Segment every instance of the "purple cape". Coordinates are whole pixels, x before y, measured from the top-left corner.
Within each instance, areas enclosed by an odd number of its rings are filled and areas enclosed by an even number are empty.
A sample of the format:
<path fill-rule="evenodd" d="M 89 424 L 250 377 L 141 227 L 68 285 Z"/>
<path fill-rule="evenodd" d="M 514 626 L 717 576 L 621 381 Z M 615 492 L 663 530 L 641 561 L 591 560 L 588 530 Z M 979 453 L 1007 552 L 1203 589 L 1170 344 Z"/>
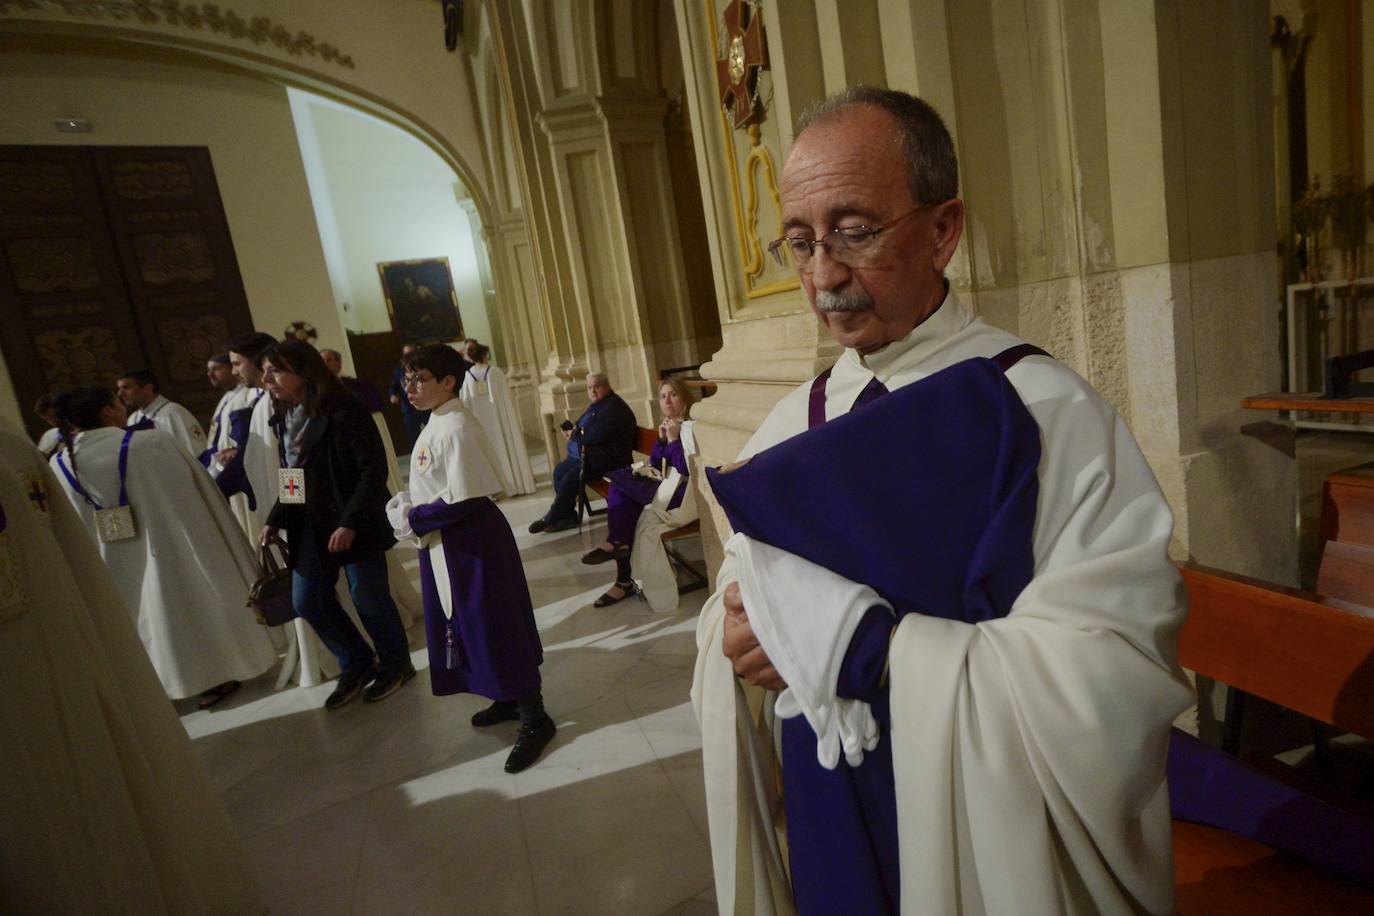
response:
<path fill-rule="evenodd" d="M 872 587 L 901 615 L 912 612 L 972 622 L 1005 616 L 1033 573 L 1032 541 L 1038 494 L 1039 428 L 995 362 L 974 358 L 921 380 L 876 398 L 755 455 L 747 464 L 728 472 L 708 468 L 707 476 L 734 529 Z M 800 913 L 897 913 L 900 903 L 896 803 L 886 690 L 868 698 L 883 729 L 878 746 L 855 768 L 842 761 L 835 770 L 824 770 L 816 760 L 816 735 L 801 716 L 783 721 L 781 738 L 791 874 L 796 905 Z M 892 622 L 883 614 L 868 613 L 848 649 L 840 682 L 857 681 L 856 670 L 882 671 Z"/>

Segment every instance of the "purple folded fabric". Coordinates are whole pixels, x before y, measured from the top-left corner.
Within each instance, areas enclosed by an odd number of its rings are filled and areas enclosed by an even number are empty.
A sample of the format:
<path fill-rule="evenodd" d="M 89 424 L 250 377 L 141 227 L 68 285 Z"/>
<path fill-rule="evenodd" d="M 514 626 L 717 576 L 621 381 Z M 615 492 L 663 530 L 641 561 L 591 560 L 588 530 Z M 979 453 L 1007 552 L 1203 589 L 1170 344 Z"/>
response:
<path fill-rule="evenodd" d="M 1175 729 L 1171 733 L 1168 772 L 1172 817 L 1221 828 L 1264 844 L 1332 874 L 1374 890 L 1374 823 L 1301 791 L 1192 736 Z"/>
<path fill-rule="evenodd" d="M 872 586 L 900 615 L 910 612 L 974 622 L 1004 616 L 1033 573 L 1032 541 L 1038 492 L 1039 428 L 994 361 L 976 358 L 954 365 L 761 452 L 734 470 L 707 469 L 708 479 L 734 530 L 819 564 L 846 578 Z"/>

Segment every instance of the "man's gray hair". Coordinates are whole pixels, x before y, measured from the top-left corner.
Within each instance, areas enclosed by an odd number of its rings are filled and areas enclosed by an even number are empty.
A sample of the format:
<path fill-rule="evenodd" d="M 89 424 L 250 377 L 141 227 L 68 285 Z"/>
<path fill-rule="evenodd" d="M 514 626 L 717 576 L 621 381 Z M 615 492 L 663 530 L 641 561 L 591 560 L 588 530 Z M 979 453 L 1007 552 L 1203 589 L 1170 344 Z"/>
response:
<path fill-rule="evenodd" d="M 854 106 L 871 105 L 891 115 L 897 123 L 903 155 L 907 162 L 909 191 L 917 204 L 937 204 L 953 199 L 958 195 L 958 165 L 951 137 L 940 115 L 926 102 L 908 93 L 859 84 L 848 87 L 807 108 L 797 120 L 795 136 L 799 137 L 811 125 L 829 120 Z"/>
<path fill-rule="evenodd" d="M 586 380 L 590 382 L 598 382 L 606 384 L 608 388 L 610 385 L 609 380 L 606 374 L 602 372 L 587 373 Z"/>

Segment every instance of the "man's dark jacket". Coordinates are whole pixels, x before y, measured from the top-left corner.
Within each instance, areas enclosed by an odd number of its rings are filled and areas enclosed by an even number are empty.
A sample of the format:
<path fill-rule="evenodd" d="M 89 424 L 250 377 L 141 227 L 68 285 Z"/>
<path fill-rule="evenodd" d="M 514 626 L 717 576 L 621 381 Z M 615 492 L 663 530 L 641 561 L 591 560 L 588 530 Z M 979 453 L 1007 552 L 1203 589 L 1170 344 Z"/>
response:
<path fill-rule="evenodd" d="M 612 469 L 629 466 L 637 435 L 637 422 L 632 410 L 616 392 L 608 392 L 601 400 L 589 406 L 577 422 L 573 440 L 569 445 L 569 455 L 577 457 L 575 446 L 580 447 L 585 479 L 594 481 Z"/>
<path fill-rule="evenodd" d="M 362 404 L 350 394 L 340 394 L 322 408 L 320 416 L 323 422 L 308 424 L 304 434 L 307 438 L 300 462 L 304 470 L 306 498 L 305 504 L 284 504 L 277 500 L 266 522 L 286 531 L 293 566 L 295 561 L 294 548 L 305 537 L 315 537 L 321 558 L 332 558 L 342 565 L 369 558 L 392 547 L 396 542 L 384 508 L 391 495 L 387 487 L 388 469 L 385 450 L 376 425 Z M 346 552 L 331 555 L 326 548 L 333 531 L 342 526 L 356 531 L 352 547 Z M 277 425 L 278 440 L 285 434 Z"/>

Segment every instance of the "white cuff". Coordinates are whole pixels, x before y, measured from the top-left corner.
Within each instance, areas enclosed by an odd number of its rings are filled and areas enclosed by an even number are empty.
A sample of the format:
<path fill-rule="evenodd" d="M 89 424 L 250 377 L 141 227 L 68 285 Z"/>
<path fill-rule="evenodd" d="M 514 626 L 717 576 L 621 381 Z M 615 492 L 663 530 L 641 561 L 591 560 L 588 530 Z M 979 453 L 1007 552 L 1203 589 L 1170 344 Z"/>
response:
<path fill-rule="evenodd" d="M 782 718 L 803 714 L 817 735 L 817 757 L 822 766 L 834 770 L 842 750 L 851 767 L 862 763 L 862 752 L 877 747 L 878 727 L 866 702 L 836 697 L 836 685 L 848 644 L 867 609 L 886 604 L 872 588 L 851 581 L 805 559 L 736 533 L 725 545 L 726 554 L 735 559 L 742 601 L 757 639 L 788 688 L 779 697 L 774 710 Z"/>

